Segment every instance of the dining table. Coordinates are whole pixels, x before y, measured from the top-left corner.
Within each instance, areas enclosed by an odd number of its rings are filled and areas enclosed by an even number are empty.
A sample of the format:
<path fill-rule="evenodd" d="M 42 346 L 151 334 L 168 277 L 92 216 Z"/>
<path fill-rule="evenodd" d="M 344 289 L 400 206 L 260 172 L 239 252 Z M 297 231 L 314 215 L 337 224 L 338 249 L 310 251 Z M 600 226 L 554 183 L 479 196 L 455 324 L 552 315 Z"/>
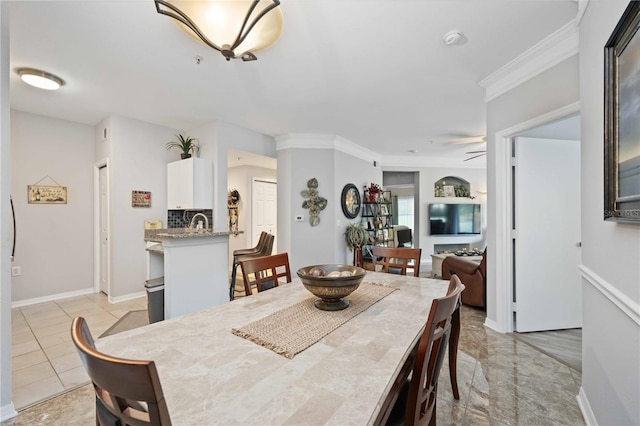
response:
<path fill-rule="evenodd" d="M 314 297 L 298 279 L 266 291 L 219 305 L 99 339 L 95 342 L 99 351 L 116 357 L 155 361 L 171 419 L 174 425 L 251 424 L 261 425 L 294 424 L 360 425 L 381 423 L 393 402 L 393 395 L 406 377 L 412 354 L 424 328 L 433 299 L 446 295 L 448 281 L 367 271 L 363 282 L 392 287 L 393 291 L 347 321 L 310 346 L 290 358 L 231 332 Z M 305 332 L 307 327 L 292 321 L 293 334 Z M 356 289 L 346 300 L 355 295 L 361 289 Z"/>

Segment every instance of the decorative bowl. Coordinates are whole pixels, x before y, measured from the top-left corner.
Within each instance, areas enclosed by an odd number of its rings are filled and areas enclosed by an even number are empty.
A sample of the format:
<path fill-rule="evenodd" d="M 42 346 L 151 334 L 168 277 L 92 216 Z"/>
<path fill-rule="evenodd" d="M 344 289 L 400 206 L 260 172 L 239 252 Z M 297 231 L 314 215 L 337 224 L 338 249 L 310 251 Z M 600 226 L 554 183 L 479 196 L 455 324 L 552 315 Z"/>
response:
<path fill-rule="evenodd" d="M 326 265 L 314 265 L 300 268 L 297 272 L 305 288 L 320 299 L 315 301 L 315 306 L 319 309 L 329 311 L 336 311 L 344 309 L 348 307 L 350 302 L 344 298 L 357 289 L 367 272 L 362 268 L 348 265 L 334 264 L 328 264 Z M 353 275 L 329 276 L 333 271 L 334 275 L 337 272 L 349 272 Z"/>

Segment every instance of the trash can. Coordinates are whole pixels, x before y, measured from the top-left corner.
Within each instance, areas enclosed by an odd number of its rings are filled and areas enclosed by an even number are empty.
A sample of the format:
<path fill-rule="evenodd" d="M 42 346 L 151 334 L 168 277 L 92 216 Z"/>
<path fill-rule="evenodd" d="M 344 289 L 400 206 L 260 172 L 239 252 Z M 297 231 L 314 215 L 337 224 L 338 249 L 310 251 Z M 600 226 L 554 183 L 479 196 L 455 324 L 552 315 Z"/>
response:
<path fill-rule="evenodd" d="M 148 299 L 148 308 L 149 324 L 164 320 L 164 277 L 157 278 L 144 281 Z"/>

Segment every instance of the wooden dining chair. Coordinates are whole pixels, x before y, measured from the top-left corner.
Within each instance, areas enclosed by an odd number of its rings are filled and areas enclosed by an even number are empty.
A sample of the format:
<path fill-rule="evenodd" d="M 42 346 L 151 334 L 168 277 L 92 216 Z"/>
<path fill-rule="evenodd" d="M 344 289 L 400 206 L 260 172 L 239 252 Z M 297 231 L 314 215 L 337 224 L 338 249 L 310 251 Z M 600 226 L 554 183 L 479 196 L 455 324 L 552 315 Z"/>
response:
<path fill-rule="evenodd" d="M 248 288 L 248 295 L 252 294 L 250 289 L 255 285 L 258 292 L 279 286 L 279 278 L 285 278 L 287 283 L 292 281 L 289 263 L 288 253 L 281 253 L 275 255 L 243 260 L 241 264 L 245 285 L 245 289 Z"/>
<path fill-rule="evenodd" d="M 407 275 L 407 269 L 413 269 L 415 278 L 419 276 L 421 253 L 421 248 L 406 248 L 400 247 L 396 248 L 379 246 L 374 246 L 372 250 L 372 255 L 374 270 L 376 270 L 376 265 L 382 265 L 382 271 L 388 273 L 395 273 L 403 275 Z"/>
<path fill-rule="evenodd" d="M 230 300 L 234 300 L 235 296 L 236 279 L 237 275 L 237 269 L 241 264 L 242 261 L 260 257 L 268 256 L 272 253 L 275 236 L 268 233 L 263 233 L 266 235 L 262 239 L 262 234 L 257 246 L 259 251 L 254 251 L 243 254 L 234 255 L 232 274 L 229 294 Z M 246 295 L 250 295 L 251 292 L 245 281 L 244 287 Z"/>
<path fill-rule="evenodd" d="M 407 426 L 420 425 L 436 425 L 436 404 L 439 372 L 444 358 L 449 340 L 453 313 L 458 307 L 461 292 L 464 290 L 464 286 L 457 276 L 452 276 L 446 296 L 436 299 L 432 303 L 428 318 L 422 335 L 418 343 L 410 379 L 405 380 L 405 385 L 398 394 L 394 405 L 386 421 L 387 425 L 403 424 Z"/>
<path fill-rule="evenodd" d="M 132 360 L 113 357 L 99 352 L 95 347 L 94 341 L 84 317 L 77 317 L 72 322 L 71 333 L 72 340 L 77 349 L 83 364 L 93 384 L 96 397 L 96 425 L 100 426 L 111 425 L 132 425 L 136 426 L 149 425 L 171 425 L 171 421 L 154 361 Z"/>

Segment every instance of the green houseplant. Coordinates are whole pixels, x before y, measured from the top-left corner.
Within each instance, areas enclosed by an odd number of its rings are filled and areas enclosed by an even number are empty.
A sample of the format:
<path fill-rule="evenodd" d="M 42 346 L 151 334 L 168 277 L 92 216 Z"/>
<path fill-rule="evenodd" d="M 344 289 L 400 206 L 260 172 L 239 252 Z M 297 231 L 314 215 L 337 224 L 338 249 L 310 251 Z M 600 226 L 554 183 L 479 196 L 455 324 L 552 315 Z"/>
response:
<path fill-rule="evenodd" d="M 358 254 L 370 235 L 369 234 L 362 224 L 358 222 L 353 222 L 348 225 L 345 234 L 345 239 L 348 247 L 350 251 L 354 251 L 354 257 L 353 264 L 355 265 L 359 262 L 359 258 Z"/>
<path fill-rule="evenodd" d="M 189 136 L 186 137 L 180 134 L 176 135 L 177 140 L 166 143 L 166 149 L 169 150 L 173 148 L 178 148 L 181 152 L 181 158 L 183 159 L 190 158 L 192 153 L 196 153 L 198 149 L 197 139 L 193 138 Z"/>

